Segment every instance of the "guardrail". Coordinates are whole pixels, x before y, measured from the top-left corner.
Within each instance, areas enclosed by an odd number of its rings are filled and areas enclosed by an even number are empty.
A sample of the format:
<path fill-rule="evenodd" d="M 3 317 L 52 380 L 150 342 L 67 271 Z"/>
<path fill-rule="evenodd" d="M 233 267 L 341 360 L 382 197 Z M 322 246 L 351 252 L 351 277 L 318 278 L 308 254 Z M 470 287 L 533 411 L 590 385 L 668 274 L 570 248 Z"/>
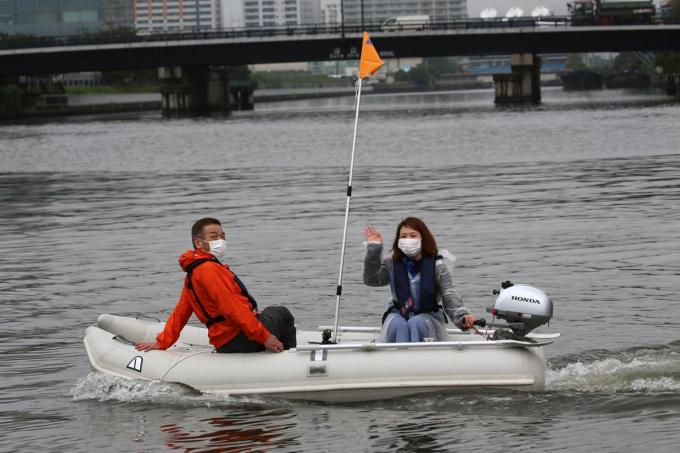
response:
<path fill-rule="evenodd" d="M 118 34 L 114 31 L 107 30 L 98 32 L 75 35 L 41 37 L 21 35 L 0 35 L 0 49 L 13 49 L 108 44 L 142 43 L 218 39 L 265 38 L 329 35 L 343 38 L 349 35 L 358 35 L 365 31 L 374 34 L 387 35 L 406 32 L 423 34 L 440 31 L 473 30 L 499 28 L 533 28 L 540 29 L 572 26 L 570 16 L 552 16 L 539 18 L 529 17 L 482 19 L 466 19 L 438 22 L 430 22 L 419 24 L 391 24 L 375 23 L 340 25 L 303 25 L 292 27 L 285 26 L 231 29 L 214 29 L 198 31 L 189 31 L 143 34 Z M 679 19 L 664 19 L 663 23 L 646 25 L 680 25 Z"/>
<path fill-rule="evenodd" d="M 550 16 L 552 17 L 535 18 L 529 17 L 494 19 L 470 19 L 441 22 L 431 22 L 419 24 L 390 24 L 374 23 L 343 25 L 304 25 L 292 27 L 283 26 L 255 28 L 227 29 L 214 29 L 201 31 L 157 33 L 149 34 L 124 34 L 118 35 L 113 31 L 106 31 L 76 35 L 39 37 L 19 35 L 10 35 L 0 36 L 0 49 L 10 49 L 85 45 L 138 43 L 217 39 L 264 38 L 303 36 L 332 35 L 340 37 L 360 34 L 364 31 L 374 34 L 378 33 L 387 34 L 406 32 L 425 33 L 436 31 L 463 30 L 498 28 L 529 28 L 564 27 L 570 25 L 570 19 L 565 16 Z"/>

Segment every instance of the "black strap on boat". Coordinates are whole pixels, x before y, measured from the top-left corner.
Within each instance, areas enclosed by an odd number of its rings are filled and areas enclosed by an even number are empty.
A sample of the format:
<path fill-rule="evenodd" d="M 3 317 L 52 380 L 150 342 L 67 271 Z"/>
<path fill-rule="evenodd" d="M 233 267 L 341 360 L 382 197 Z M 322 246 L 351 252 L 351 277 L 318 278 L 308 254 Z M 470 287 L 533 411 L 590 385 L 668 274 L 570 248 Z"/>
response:
<path fill-rule="evenodd" d="M 212 262 L 221 263 L 216 259 L 199 259 L 189 264 L 185 270 L 187 274 L 187 286 L 193 294 L 196 302 L 203 314 L 206 319 L 205 325 L 209 328 L 214 324 L 218 322 L 226 321 L 226 317 L 225 319 L 224 316 L 220 315 L 216 317 L 210 317 L 204 306 L 201 302 L 198 296 L 193 287 L 191 278 L 193 270 L 200 265 L 206 262 Z"/>

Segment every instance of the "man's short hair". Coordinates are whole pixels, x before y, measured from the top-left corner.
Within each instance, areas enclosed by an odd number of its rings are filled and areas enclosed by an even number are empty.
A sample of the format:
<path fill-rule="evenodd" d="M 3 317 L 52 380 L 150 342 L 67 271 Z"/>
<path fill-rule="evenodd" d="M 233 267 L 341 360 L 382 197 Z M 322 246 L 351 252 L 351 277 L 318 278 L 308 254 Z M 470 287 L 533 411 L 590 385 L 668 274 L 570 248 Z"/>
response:
<path fill-rule="evenodd" d="M 218 219 L 206 217 L 199 220 L 194 223 L 191 230 L 191 236 L 192 246 L 194 246 L 194 238 L 199 237 L 202 235 L 204 227 L 208 225 L 216 224 L 221 226 L 221 222 Z"/>

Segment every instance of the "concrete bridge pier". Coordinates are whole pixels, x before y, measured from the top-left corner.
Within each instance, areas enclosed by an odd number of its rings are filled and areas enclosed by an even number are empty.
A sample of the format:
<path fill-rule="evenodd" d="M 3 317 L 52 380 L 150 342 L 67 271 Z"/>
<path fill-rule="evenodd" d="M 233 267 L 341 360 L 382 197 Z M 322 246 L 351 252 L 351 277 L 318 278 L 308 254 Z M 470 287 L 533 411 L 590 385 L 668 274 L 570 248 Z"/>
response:
<path fill-rule="evenodd" d="M 540 104 L 541 100 L 540 74 L 541 60 L 537 55 L 529 53 L 511 54 L 511 73 L 507 74 L 494 74 L 493 78 L 495 86 L 495 104 L 499 105 L 512 104 Z"/>
<path fill-rule="evenodd" d="M 159 79 L 161 83 L 162 111 L 167 116 L 202 115 L 214 112 L 228 113 L 233 110 L 253 110 L 253 85 L 248 81 L 231 81 L 228 67 L 220 66 L 185 66 L 181 67 L 159 67 Z"/>

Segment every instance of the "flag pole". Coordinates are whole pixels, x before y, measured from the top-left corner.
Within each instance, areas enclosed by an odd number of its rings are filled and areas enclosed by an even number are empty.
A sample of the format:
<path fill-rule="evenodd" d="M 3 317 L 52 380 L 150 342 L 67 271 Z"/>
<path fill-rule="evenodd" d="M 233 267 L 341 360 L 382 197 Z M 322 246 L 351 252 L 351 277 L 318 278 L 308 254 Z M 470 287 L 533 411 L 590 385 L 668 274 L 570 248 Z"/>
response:
<path fill-rule="evenodd" d="M 344 261 L 347 233 L 349 213 L 352 191 L 352 180 L 355 154 L 357 133 L 362 81 L 360 75 L 357 84 L 357 89 L 356 106 L 354 130 L 349 176 L 347 190 L 347 194 L 345 215 L 341 250 L 338 283 L 336 290 L 336 298 L 335 317 L 333 333 L 333 341 L 337 342 L 338 339 L 337 334 L 339 318 L 340 301 L 342 292 L 342 284 Z"/>

